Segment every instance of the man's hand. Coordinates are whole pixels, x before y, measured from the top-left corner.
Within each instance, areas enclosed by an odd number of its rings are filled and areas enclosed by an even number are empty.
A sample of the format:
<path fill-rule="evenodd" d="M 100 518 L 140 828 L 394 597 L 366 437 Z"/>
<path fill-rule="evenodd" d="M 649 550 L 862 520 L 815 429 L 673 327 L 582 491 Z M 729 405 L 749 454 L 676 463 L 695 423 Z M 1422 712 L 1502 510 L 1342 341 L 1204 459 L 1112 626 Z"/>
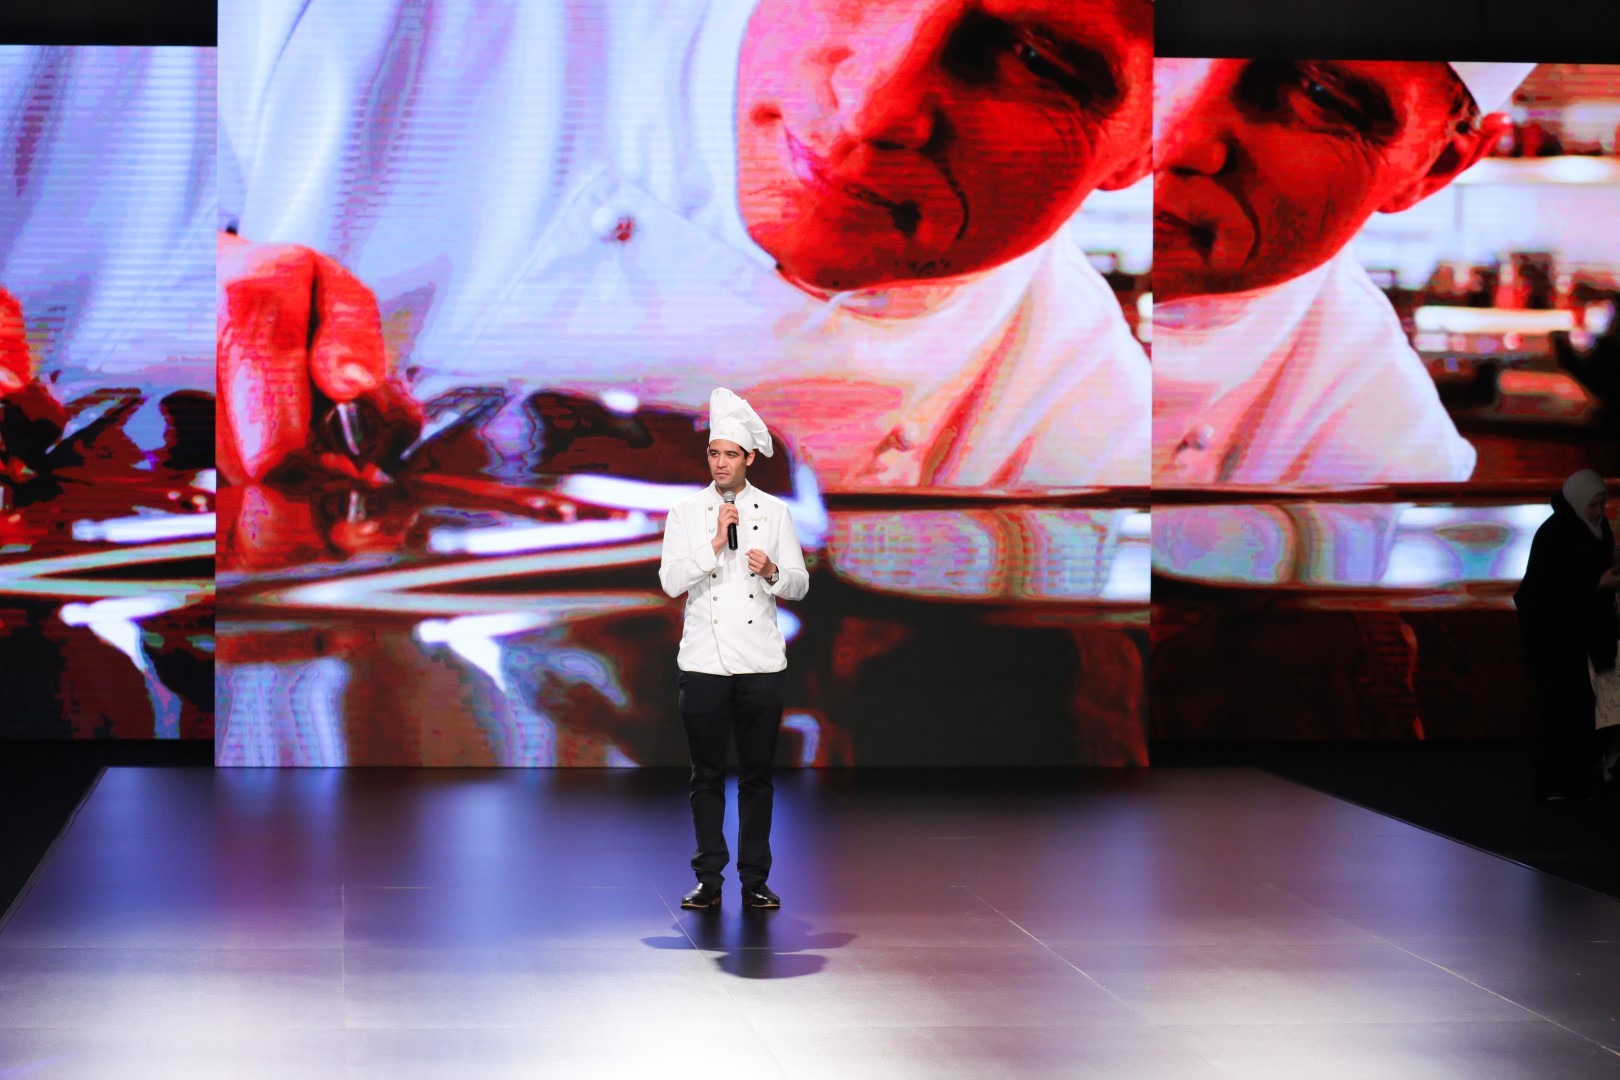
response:
<path fill-rule="evenodd" d="M 220 413 L 217 438 L 219 468 L 236 483 L 259 479 L 310 444 L 315 410 L 326 403 L 345 403 L 389 389 L 399 398 L 403 393 L 386 385 L 386 358 L 377 303 L 372 291 L 334 260 L 306 248 L 292 245 L 258 245 L 224 233 L 218 237 L 217 356 Z"/>
<path fill-rule="evenodd" d="M 10 293 L 0 287 L 0 401 L 7 405 L 0 417 L 0 478 L 21 482 L 30 478 L 42 465 L 43 456 L 62 433 L 66 420 L 66 411 L 45 383 L 34 379 L 21 306 Z"/>
<path fill-rule="evenodd" d="M 710 544 L 717 556 L 722 548 L 728 543 L 727 526 L 739 523 L 739 513 L 734 503 L 722 503 L 718 515 L 716 532 Z"/>
<path fill-rule="evenodd" d="M 1598 583 L 1598 587 L 1604 589 L 1620 589 L 1620 567 L 1611 567 L 1603 572 Z"/>
<path fill-rule="evenodd" d="M 18 391 L 30 381 L 32 374 L 21 306 L 10 293 L 0 287 L 0 400 Z"/>
<path fill-rule="evenodd" d="M 750 549 L 746 554 L 747 562 L 751 571 L 765 578 L 769 578 L 775 575 L 779 570 L 763 551 L 756 549 Z"/>

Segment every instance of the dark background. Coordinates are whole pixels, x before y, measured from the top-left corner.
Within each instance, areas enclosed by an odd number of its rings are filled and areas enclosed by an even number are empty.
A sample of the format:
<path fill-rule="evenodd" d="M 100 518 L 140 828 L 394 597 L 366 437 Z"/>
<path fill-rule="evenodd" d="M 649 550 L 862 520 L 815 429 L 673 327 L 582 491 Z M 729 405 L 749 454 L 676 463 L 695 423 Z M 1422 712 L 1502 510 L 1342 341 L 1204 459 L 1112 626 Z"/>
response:
<path fill-rule="evenodd" d="M 1278 0 L 1156 0 L 1155 52 L 1160 56 L 1202 57 L 1414 59 L 1588 63 L 1620 63 L 1620 5 L 1610 0 L 1344 0 L 1321 3 Z"/>
<path fill-rule="evenodd" d="M 7 44 L 140 45 L 176 45 L 209 46 L 216 44 L 217 0 L 6 0 L 0 7 L 0 41 Z"/>

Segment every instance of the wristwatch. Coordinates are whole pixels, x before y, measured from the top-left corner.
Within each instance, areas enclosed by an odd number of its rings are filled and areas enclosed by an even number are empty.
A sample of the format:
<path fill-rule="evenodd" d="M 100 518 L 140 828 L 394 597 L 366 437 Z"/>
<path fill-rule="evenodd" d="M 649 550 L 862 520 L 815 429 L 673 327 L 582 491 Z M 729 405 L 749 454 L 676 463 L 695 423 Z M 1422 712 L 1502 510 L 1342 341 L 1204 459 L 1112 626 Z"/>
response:
<path fill-rule="evenodd" d="M 780 568 L 777 567 L 773 574 L 766 579 L 767 583 L 774 586 L 778 582 L 780 575 Z"/>

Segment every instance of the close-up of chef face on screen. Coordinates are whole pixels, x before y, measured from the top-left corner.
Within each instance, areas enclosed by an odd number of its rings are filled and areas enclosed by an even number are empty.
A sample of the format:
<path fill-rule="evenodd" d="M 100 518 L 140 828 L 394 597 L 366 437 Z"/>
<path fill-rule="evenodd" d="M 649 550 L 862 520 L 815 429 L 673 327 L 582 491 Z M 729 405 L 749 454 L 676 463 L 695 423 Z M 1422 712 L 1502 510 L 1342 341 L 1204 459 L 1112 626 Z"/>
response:
<path fill-rule="evenodd" d="M 829 0 L 762 0 L 750 19 L 739 64 L 738 138 L 739 202 L 748 231 L 789 273 L 815 287 L 835 290 L 956 276 L 992 269 L 1046 242 L 1096 188 L 1116 189 L 1140 179 L 1145 168 L 1152 8 L 1140 2 L 965 4 L 949 0 L 863 5 Z"/>
<path fill-rule="evenodd" d="M 1156 61 L 1154 123 L 1154 483 L 1168 487 L 1226 484 L 1286 488 L 1351 484 L 1493 482 L 1565 475 L 1593 443 L 1611 443 L 1613 389 L 1594 375 L 1590 352 L 1607 350 L 1616 284 L 1613 184 L 1601 182 L 1614 158 L 1614 97 L 1620 69 L 1475 62 L 1162 58 Z"/>

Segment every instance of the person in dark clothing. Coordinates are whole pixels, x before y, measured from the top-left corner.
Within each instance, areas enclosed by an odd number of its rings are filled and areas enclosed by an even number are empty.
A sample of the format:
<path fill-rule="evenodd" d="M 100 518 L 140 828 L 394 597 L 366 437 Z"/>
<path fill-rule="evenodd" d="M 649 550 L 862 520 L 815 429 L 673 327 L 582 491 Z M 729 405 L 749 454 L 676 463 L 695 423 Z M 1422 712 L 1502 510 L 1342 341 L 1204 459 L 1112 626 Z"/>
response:
<path fill-rule="evenodd" d="M 1604 479 L 1591 469 L 1572 475 L 1552 499 L 1553 513 L 1535 533 L 1524 578 L 1514 597 L 1536 709 L 1535 795 L 1544 801 L 1590 796 L 1596 781 L 1595 701 L 1591 672 L 1614 669 L 1620 624 L 1616 616 L 1614 589 L 1620 588 L 1620 569 L 1616 569 L 1614 537 L 1605 515 L 1607 495 Z"/>

